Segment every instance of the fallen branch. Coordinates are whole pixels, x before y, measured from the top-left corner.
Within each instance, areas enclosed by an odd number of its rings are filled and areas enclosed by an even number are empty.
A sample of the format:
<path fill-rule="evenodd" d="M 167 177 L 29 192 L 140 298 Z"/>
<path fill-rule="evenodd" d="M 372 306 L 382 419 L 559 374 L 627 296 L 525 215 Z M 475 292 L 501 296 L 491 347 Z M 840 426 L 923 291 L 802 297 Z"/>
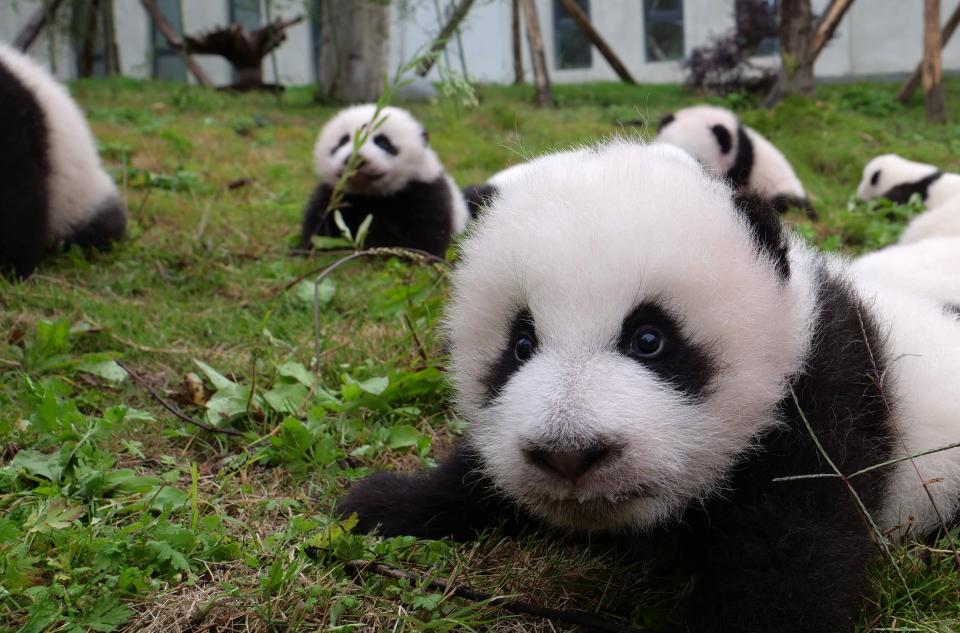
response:
<path fill-rule="evenodd" d="M 136 384 L 142 388 L 162 406 L 169 412 L 181 420 L 187 423 L 209 432 L 241 437 L 245 434 L 234 429 L 215 427 L 195 419 L 183 413 L 174 405 L 165 399 L 145 382 L 143 378 L 123 363 L 117 361 L 117 363 L 131 378 Z"/>
<path fill-rule="evenodd" d="M 616 633 L 642 633 L 642 630 L 628 625 L 596 617 L 586 613 L 555 609 L 521 601 L 509 600 L 505 598 L 481 593 L 461 585 L 454 585 L 442 580 L 424 578 L 377 562 L 362 560 L 351 560 L 344 565 L 359 575 L 366 571 L 382 576 L 426 585 L 433 589 L 475 602 L 486 602 L 495 607 L 518 614 L 534 616 L 552 621 L 583 626 L 592 630 Z"/>

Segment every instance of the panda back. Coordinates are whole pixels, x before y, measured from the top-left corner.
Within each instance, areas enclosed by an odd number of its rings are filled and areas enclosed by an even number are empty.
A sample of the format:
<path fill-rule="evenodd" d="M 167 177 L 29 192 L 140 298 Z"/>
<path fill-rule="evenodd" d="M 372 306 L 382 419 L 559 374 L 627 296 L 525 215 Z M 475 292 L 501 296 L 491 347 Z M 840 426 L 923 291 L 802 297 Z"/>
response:
<path fill-rule="evenodd" d="M 69 239 L 74 228 L 85 225 L 106 205 L 112 204 L 118 200 L 116 187 L 109 175 L 103 170 L 93 137 L 83 114 L 64 86 L 57 81 L 42 67 L 26 56 L 5 45 L 0 45 L 0 63 L 33 96 L 42 118 L 46 139 L 48 210 L 47 240 Z"/>
<path fill-rule="evenodd" d="M 772 198 L 779 196 L 786 196 L 805 199 L 806 193 L 802 184 L 785 156 L 768 140 L 751 128 L 743 126 L 753 146 L 754 156 L 753 166 L 749 180 L 750 189 L 765 197 Z"/>

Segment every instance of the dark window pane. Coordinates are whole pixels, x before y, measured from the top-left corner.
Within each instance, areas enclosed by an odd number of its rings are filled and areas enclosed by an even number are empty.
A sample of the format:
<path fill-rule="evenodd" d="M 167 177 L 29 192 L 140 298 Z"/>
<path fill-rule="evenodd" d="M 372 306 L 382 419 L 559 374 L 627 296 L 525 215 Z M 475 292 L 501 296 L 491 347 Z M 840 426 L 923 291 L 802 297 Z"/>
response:
<path fill-rule="evenodd" d="M 736 0 L 735 6 L 737 35 L 741 45 L 750 55 L 763 56 L 775 55 L 779 53 L 779 39 L 778 35 L 779 13 L 779 0 Z"/>
<path fill-rule="evenodd" d="M 154 78 L 172 81 L 186 81 L 186 69 L 178 52 L 169 45 L 155 24 L 151 21 L 153 49 L 153 72 Z M 178 0 L 157 0 L 156 4 L 160 12 L 177 35 L 182 35 L 181 24 L 181 19 Z"/>
<path fill-rule="evenodd" d="M 684 55 L 683 10 L 683 0 L 644 0 L 645 36 L 647 61 L 662 61 L 682 59 Z"/>
<path fill-rule="evenodd" d="M 260 4 L 260 0 L 231 0 L 230 5 L 230 17 L 231 23 L 239 23 L 245 30 L 250 31 L 257 29 L 261 26 Z"/>
<path fill-rule="evenodd" d="M 554 18 L 555 62 L 557 69 L 588 68 L 592 67 L 592 49 L 591 44 L 574 20 L 570 17 L 559 0 L 554 0 L 553 14 Z M 575 0 L 579 6 L 588 17 L 590 16 L 590 0 Z"/>

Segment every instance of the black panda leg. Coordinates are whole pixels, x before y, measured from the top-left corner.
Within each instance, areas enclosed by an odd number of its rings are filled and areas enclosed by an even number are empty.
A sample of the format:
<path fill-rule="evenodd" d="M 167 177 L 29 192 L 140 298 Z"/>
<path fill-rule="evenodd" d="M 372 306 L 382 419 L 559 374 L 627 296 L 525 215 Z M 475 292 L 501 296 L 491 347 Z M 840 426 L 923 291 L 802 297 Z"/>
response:
<path fill-rule="evenodd" d="M 828 496 L 834 505 L 794 507 L 766 499 L 763 506 L 729 508 L 739 516 L 734 520 L 723 512 L 705 519 L 711 523 L 698 532 L 705 553 L 690 607 L 689 631 L 724 633 L 806 633 L 819 632 L 842 633 L 852 631 L 866 584 L 866 570 L 876 551 L 859 516 L 836 504 L 837 496 Z"/>
<path fill-rule="evenodd" d="M 440 538 L 451 537 L 458 540 L 469 540 L 484 530 L 505 522 L 508 527 L 518 525 L 518 510 L 496 492 L 491 483 L 477 472 L 478 460 L 462 440 L 438 467 L 432 471 L 410 475 L 383 472 L 377 473 L 355 484 L 337 506 L 336 513 L 345 518 L 355 513 L 359 519 L 358 530 L 368 532 L 378 528 L 384 536 L 409 535 L 425 538 Z"/>
<path fill-rule="evenodd" d="M 71 234 L 65 238 L 65 246 L 75 245 L 85 248 L 95 248 L 101 250 L 108 250 L 113 243 L 121 240 L 125 234 L 127 222 L 127 214 L 124 204 L 117 198 L 112 198 L 100 204 L 88 222 L 75 228 Z"/>
<path fill-rule="evenodd" d="M 321 234 L 326 222 L 327 211 L 332 195 L 332 188 L 325 184 L 319 184 L 313 193 L 305 209 L 302 223 L 300 239 L 298 243 L 298 250 L 303 251 L 312 250 L 312 236 Z"/>
<path fill-rule="evenodd" d="M 13 195 L 3 200 L 4 207 L 0 213 L 0 273 L 8 275 L 12 273 L 16 278 L 23 279 L 28 278 L 39 264 L 47 248 L 46 227 L 46 202 L 43 196 L 33 196 L 29 195 L 19 196 Z"/>

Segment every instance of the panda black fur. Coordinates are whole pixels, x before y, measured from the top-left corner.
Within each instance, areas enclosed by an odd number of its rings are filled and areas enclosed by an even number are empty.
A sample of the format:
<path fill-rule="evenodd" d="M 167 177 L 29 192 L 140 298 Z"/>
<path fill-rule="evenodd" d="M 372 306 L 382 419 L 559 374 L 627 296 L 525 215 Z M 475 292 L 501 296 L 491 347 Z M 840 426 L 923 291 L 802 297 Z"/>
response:
<path fill-rule="evenodd" d="M 913 194 L 918 194 L 929 208 L 938 207 L 954 196 L 960 194 L 960 174 L 945 173 L 933 165 L 912 161 L 894 154 L 885 154 L 874 158 L 864 167 L 862 179 L 857 191 L 859 199 L 866 200 L 883 197 L 899 204 L 906 203 Z"/>
<path fill-rule="evenodd" d="M 657 141 L 678 146 L 688 152 L 708 169 L 725 176 L 734 188 L 757 194 L 766 200 L 781 213 L 792 207 L 802 208 L 812 217 L 817 217 L 802 185 L 788 161 L 776 147 L 753 129 L 742 124 L 733 112 L 716 106 L 698 105 L 682 109 L 662 118 L 658 125 Z"/>
<path fill-rule="evenodd" d="M 111 178 L 102 168 L 92 135 L 82 113 L 65 88 L 44 69 L 20 52 L 0 42 L 0 139 L 4 140 L 0 153 L 0 272 L 12 273 L 21 278 L 31 275 L 49 247 L 57 243 L 103 248 L 122 238 L 127 224 L 127 211 Z"/>
<path fill-rule="evenodd" d="M 817 253 L 785 231 L 774 211 L 758 197 L 738 197 L 684 153 L 672 147 L 615 142 L 586 153 L 551 155 L 528 164 L 522 175 L 504 186 L 463 244 L 446 321 L 458 408 L 469 424 L 465 438 L 437 469 L 415 476 L 379 473 L 356 485 L 338 507 L 340 515 L 357 514 L 362 531 L 465 539 L 502 521 L 515 528 L 542 523 L 571 530 L 620 530 L 631 543 L 666 536 L 697 565 L 685 630 L 704 632 L 834 632 L 851 630 L 865 587 L 865 571 L 877 551 L 844 483 L 834 478 L 776 480 L 785 477 L 832 472 L 806 425 L 840 472 L 849 474 L 887 460 L 959 441 L 960 324 L 936 301 L 851 276 L 845 263 Z M 929 489 L 944 516 L 956 515 L 960 490 L 960 450 L 938 452 L 864 473 L 850 481 L 873 518 L 896 535 L 927 533 L 939 525 L 921 482 L 937 480 Z"/>
<path fill-rule="evenodd" d="M 374 216 L 365 244 L 370 247 L 406 247 L 425 251 L 443 258 L 452 236 L 465 229 L 468 213 L 462 194 L 444 170 L 434 151 L 429 147 L 426 132 L 408 111 L 388 106 L 379 113 L 382 122 L 359 150 L 362 162 L 356 175 L 348 181 L 340 211 L 345 222 L 354 234 L 368 215 Z M 340 236 L 332 213 L 327 212 L 334 186 L 339 179 L 352 151 L 354 136 L 372 122 L 376 109 L 373 103 L 346 108 L 326 124 L 318 137 L 314 150 L 315 166 L 320 181 L 305 210 L 299 247 L 302 251 L 311 249 L 313 235 Z"/>

